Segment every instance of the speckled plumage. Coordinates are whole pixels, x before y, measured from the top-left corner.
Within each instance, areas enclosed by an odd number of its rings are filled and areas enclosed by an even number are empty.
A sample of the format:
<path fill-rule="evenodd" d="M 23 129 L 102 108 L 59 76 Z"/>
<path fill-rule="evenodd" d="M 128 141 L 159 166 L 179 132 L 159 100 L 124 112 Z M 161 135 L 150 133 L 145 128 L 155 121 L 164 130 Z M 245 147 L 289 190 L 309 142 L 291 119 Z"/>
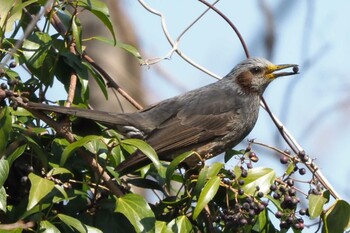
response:
<path fill-rule="evenodd" d="M 178 96 L 162 101 L 143 110 L 133 113 L 122 114 L 101 112 L 97 111 L 65 108 L 32 103 L 30 107 L 38 109 L 64 113 L 94 120 L 116 128 L 130 136 L 141 137 L 153 147 L 161 160 L 170 161 L 182 153 L 191 150 L 195 151 L 204 158 L 215 156 L 236 145 L 244 139 L 254 127 L 258 117 L 260 98 L 268 85 L 275 77 L 295 74 L 292 72 L 287 72 L 271 74 L 276 70 L 297 66 L 289 65 L 276 66 L 263 58 L 251 58 L 240 63 L 227 75 L 222 79 L 212 84 L 190 91 Z M 148 158 L 140 152 L 129 157 L 117 167 L 117 171 L 124 174 L 137 169 L 149 163 Z M 195 164 L 199 160 L 194 156 L 185 161 L 191 165 Z"/>

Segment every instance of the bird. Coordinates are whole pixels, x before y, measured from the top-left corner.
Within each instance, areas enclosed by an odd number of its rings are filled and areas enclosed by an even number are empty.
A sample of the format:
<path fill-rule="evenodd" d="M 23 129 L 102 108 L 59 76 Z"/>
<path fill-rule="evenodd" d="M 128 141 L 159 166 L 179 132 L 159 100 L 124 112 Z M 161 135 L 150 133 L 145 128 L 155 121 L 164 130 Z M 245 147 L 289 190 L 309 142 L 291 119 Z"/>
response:
<path fill-rule="evenodd" d="M 71 115 L 96 121 L 117 130 L 127 138 L 135 138 L 144 140 L 155 150 L 160 160 L 171 161 L 184 152 L 193 151 L 203 159 L 208 159 L 224 152 L 240 143 L 251 131 L 257 122 L 261 98 L 268 85 L 277 78 L 283 76 L 295 75 L 300 71 L 297 64 L 288 64 L 276 65 L 263 58 L 249 58 L 239 63 L 223 78 L 213 83 L 184 93 L 180 95 L 167 99 L 138 111 L 130 113 L 116 113 L 77 108 L 71 108 L 31 102 L 27 103 L 27 107 L 33 109 Z M 116 171 L 122 174 L 130 173 L 152 162 L 140 150 L 128 157 L 116 167 Z M 184 162 L 189 166 L 195 166 L 200 160 L 197 155 L 192 155 Z M 291 71 L 281 71 L 291 67 Z"/>

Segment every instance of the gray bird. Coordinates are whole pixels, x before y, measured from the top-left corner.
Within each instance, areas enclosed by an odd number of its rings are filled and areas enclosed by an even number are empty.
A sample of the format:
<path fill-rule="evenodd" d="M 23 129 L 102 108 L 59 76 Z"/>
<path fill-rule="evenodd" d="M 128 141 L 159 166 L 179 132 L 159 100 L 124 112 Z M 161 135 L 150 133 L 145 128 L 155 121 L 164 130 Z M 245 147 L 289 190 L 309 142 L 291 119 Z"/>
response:
<path fill-rule="evenodd" d="M 182 153 L 188 151 L 196 151 L 204 160 L 217 155 L 238 144 L 251 132 L 258 118 L 260 99 L 266 88 L 276 77 L 298 74 L 298 66 L 294 64 L 275 65 L 263 58 L 249 58 L 240 63 L 222 79 L 214 83 L 159 102 L 144 109 L 133 113 L 114 113 L 75 108 L 69 108 L 29 102 L 27 108 L 56 112 L 94 120 L 112 128 L 116 128 L 128 138 L 141 138 L 154 148 L 161 160 L 170 161 Z M 124 174 L 134 171 L 151 162 L 142 152 L 136 152 L 120 164 L 116 169 L 119 173 Z M 192 156 L 185 161 L 192 167 L 198 162 L 198 156 Z M 287 68 L 294 68 L 289 72 L 275 72 Z"/>

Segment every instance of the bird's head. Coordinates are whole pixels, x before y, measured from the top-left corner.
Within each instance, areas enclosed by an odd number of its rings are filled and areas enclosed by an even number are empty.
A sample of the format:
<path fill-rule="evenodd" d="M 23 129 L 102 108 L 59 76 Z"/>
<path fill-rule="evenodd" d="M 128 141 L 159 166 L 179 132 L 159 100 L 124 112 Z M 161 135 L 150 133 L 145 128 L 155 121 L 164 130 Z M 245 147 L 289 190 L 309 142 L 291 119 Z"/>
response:
<path fill-rule="evenodd" d="M 254 92 L 262 95 L 269 83 L 275 79 L 282 76 L 287 76 L 297 74 L 299 70 L 298 65 L 292 64 L 275 65 L 265 59 L 261 58 L 248 58 L 237 65 L 228 75 L 231 78 L 240 86 L 243 92 L 247 92 L 249 93 Z M 287 68 L 292 68 L 292 71 L 287 71 L 277 72 Z"/>

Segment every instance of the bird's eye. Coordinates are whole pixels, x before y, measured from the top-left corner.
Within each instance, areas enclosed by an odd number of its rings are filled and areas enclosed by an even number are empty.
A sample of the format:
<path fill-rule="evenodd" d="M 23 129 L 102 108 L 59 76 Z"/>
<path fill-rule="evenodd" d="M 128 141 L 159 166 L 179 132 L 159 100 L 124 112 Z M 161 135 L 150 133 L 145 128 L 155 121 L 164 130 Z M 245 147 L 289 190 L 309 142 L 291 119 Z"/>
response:
<path fill-rule="evenodd" d="M 250 69 L 251 73 L 256 74 L 258 74 L 262 72 L 262 68 L 257 66 L 255 67 L 254 67 Z"/>

